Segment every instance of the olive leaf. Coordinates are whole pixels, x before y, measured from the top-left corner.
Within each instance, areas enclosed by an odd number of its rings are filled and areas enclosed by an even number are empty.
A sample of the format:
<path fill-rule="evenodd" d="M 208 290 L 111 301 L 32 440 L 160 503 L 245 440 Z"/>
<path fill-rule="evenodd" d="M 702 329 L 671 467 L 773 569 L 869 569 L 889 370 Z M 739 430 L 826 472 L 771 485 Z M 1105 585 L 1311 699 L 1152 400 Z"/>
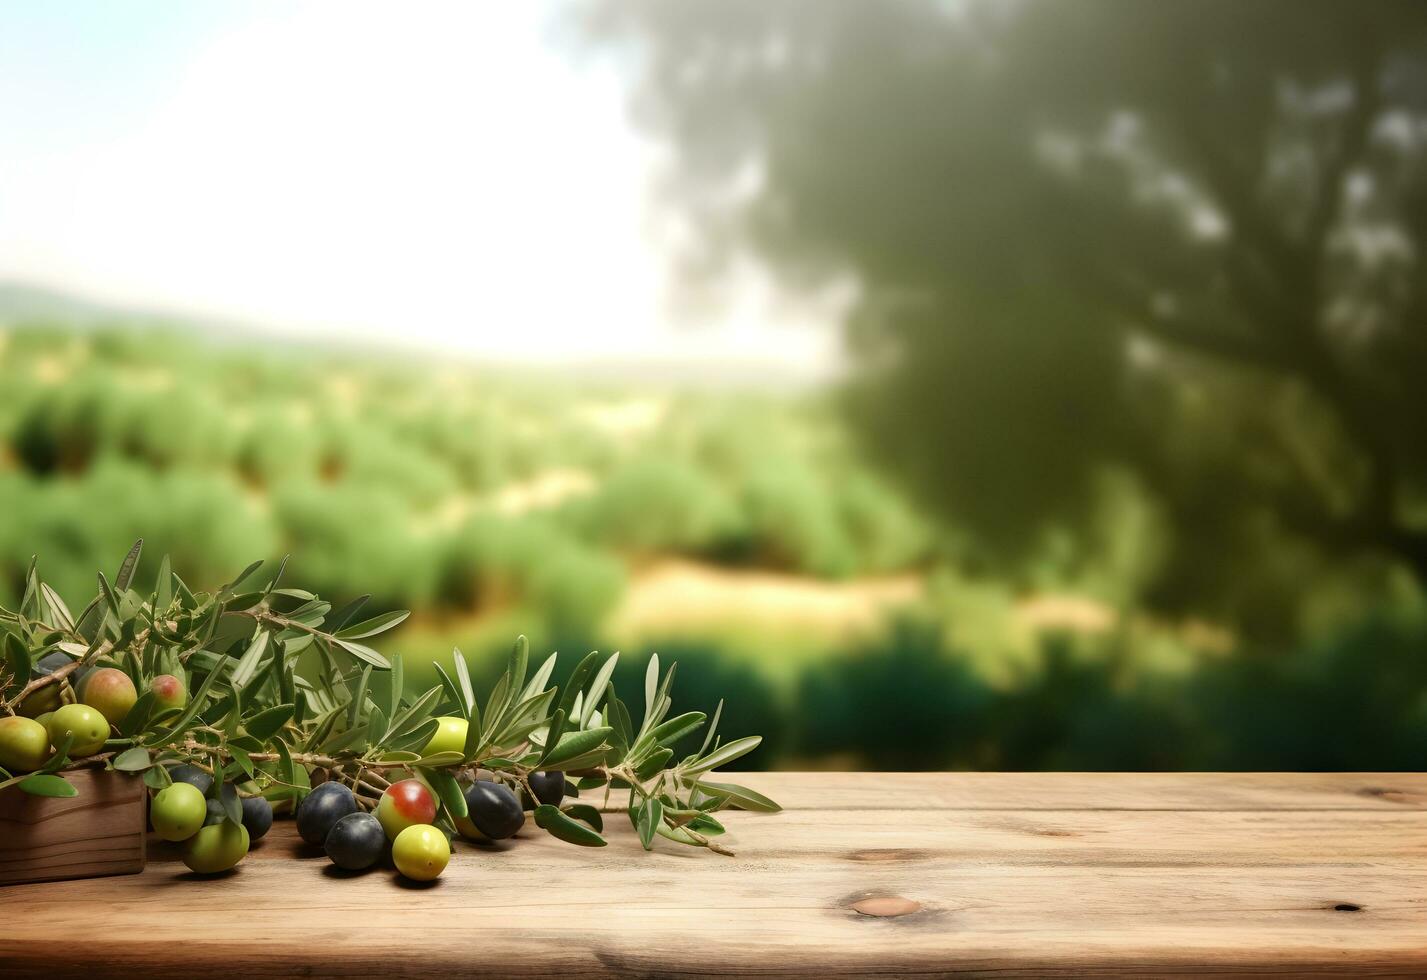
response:
<path fill-rule="evenodd" d="M 670 748 L 665 747 L 656 750 L 642 761 L 635 769 L 635 775 L 641 779 L 648 779 L 665 768 L 674 751 Z"/>
<path fill-rule="evenodd" d="M 4 647 L 6 659 L 12 676 L 17 679 L 26 679 L 31 675 L 32 659 L 23 641 L 15 633 L 6 633 L 4 637 Z"/>
<path fill-rule="evenodd" d="M 143 781 L 148 788 L 157 791 L 169 786 L 173 782 L 167 770 L 163 765 L 153 765 L 143 771 Z"/>
<path fill-rule="evenodd" d="M 140 772 L 152 766 L 152 759 L 149 749 L 141 746 L 134 746 L 120 753 L 113 761 L 113 768 L 119 771 L 130 772 Z"/>
<path fill-rule="evenodd" d="M 331 641 L 335 643 L 348 653 L 380 669 L 386 670 L 390 668 L 390 662 L 384 655 L 369 647 L 351 640 L 336 638 Z"/>
<path fill-rule="evenodd" d="M 358 685 L 352 694 L 348 707 L 347 722 L 348 726 L 355 726 L 362 715 L 367 690 L 373 668 L 369 663 L 363 670 L 359 678 Z"/>
<path fill-rule="evenodd" d="M 466 817 L 468 813 L 466 801 L 459 785 L 449 770 L 422 766 L 419 770 L 427 783 L 434 791 L 448 812 L 454 817 Z M 439 765 L 444 764 L 437 762 L 431 765 Z"/>
<path fill-rule="evenodd" d="M 294 704 L 279 704 L 261 711 L 249 718 L 245 725 L 247 732 L 255 738 L 261 741 L 266 741 L 281 729 L 294 714 Z"/>
<path fill-rule="evenodd" d="M 407 619 L 410 614 L 408 610 L 399 610 L 383 614 L 364 621 L 355 625 L 336 630 L 332 635 L 340 639 L 351 640 L 362 639 L 377 635 L 393 628 Z"/>
<path fill-rule="evenodd" d="M 339 609 L 329 614 L 325 619 L 323 624 L 328 632 L 335 634 L 342 631 L 351 620 L 365 605 L 370 599 L 371 595 L 363 595 L 356 598 Z"/>
<path fill-rule="evenodd" d="M 552 674 L 557 662 L 558 653 L 551 653 L 533 675 L 522 692 L 522 699 L 526 699 L 544 690 Z"/>
<path fill-rule="evenodd" d="M 591 719 L 609 683 L 619 659 L 619 652 L 617 651 L 608 658 L 595 676 L 584 699 L 580 720 L 580 728 L 588 727 Z"/>
<path fill-rule="evenodd" d="M 466 659 L 459 649 L 454 649 L 453 654 L 453 663 L 463 703 L 467 706 L 466 715 L 469 720 L 471 707 L 476 705 L 477 701 L 473 688 Z"/>
<path fill-rule="evenodd" d="M 440 726 L 436 718 L 428 718 L 399 735 L 388 735 L 384 745 L 394 749 L 410 749 L 418 747 L 424 747 Z"/>
<path fill-rule="evenodd" d="M 535 808 L 534 815 L 537 825 L 559 839 L 581 846 L 606 846 L 607 842 L 602 836 L 584 824 L 568 816 L 557 807 L 549 804 L 541 804 Z"/>
<path fill-rule="evenodd" d="M 121 612 L 118 598 L 108 581 L 101 571 L 97 575 L 101 593 L 112 614 L 119 616 Z"/>
<path fill-rule="evenodd" d="M 595 831 L 603 831 L 603 819 L 599 810 L 592 805 L 577 803 L 575 804 L 562 804 L 561 809 L 566 815 L 589 824 Z"/>
<path fill-rule="evenodd" d="M 715 712 L 707 730 L 703 741 L 697 754 L 701 756 L 708 750 L 716 734 L 724 705 L 724 700 L 720 699 L 717 705 Z"/>
<path fill-rule="evenodd" d="M 562 710 L 566 719 L 571 719 L 575 718 L 573 710 L 575 699 L 581 694 L 585 680 L 601 657 L 597 651 L 593 651 L 580 661 L 568 680 L 558 705 L 558 710 Z"/>
<path fill-rule="evenodd" d="M 220 588 L 217 594 L 217 600 L 221 602 L 233 596 L 235 588 L 260 568 L 264 562 L 260 560 L 256 560 L 244 568 L 235 579 Z"/>
<path fill-rule="evenodd" d="M 235 689 L 241 689 L 251 678 L 257 669 L 258 663 L 267 648 L 269 637 L 269 632 L 259 631 L 233 669 L 229 682 Z"/>
<path fill-rule="evenodd" d="M 655 834 L 675 842 L 691 846 L 707 846 L 705 842 L 699 840 L 683 827 L 677 827 L 666 824 L 660 824 L 655 827 Z"/>
<path fill-rule="evenodd" d="M 740 785 L 729 783 L 701 780 L 696 784 L 699 789 L 725 804 L 733 805 L 746 810 L 770 813 L 781 811 L 781 806 L 767 796 Z"/>
<path fill-rule="evenodd" d="M 726 830 L 722 823 L 709 814 L 701 813 L 687 824 L 688 828 L 708 836 L 716 836 L 724 834 Z"/>
<path fill-rule="evenodd" d="M 761 741 L 761 736 L 748 736 L 722 745 L 701 756 L 694 763 L 684 768 L 691 773 L 700 773 L 724 766 L 757 748 Z"/>
<path fill-rule="evenodd" d="M 173 586 L 171 566 L 169 557 L 167 554 L 162 557 L 156 579 L 153 606 L 154 612 L 167 609 L 173 602 Z"/>
<path fill-rule="evenodd" d="M 581 731 L 565 733 L 554 748 L 546 752 L 540 763 L 543 766 L 556 767 L 589 752 L 603 743 L 613 729 L 605 727 Z"/>
<path fill-rule="evenodd" d="M 528 662 L 528 650 L 529 646 L 527 638 L 523 634 L 518 636 L 512 647 L 507 668 L 507 672 L 511 679 L 512 690 L 516 692 L 523 692 Z"/>
<path fill-rule="evenodd" d="M 75 739 L 74 731 L 66 731 L 61 737 L 60 741 L 54 745 L 54 750 L 50 758 L 37 772 L 41 774 L 56 772 L 69 761 L 69 751 Z"/>
<path fill-rule="evenodd" d="M 72 615 L 60 596 L 46 583 L 40 582 L 41 593 L 53 617 L 55 624 L 59 626 L 65 631 L 74 632 L 75 626 Z"/>
<path fill-rule="evenodd" d="M 58 798 L 70 798 L 78 795 L 78 790 L 70 783 L 58 775 L 39 773 L 22 779 L 16 784 L 23 792 L 36 796 Z"/>
<path fill-rule="evenodd" d="M 115 578 L 115 588 L 121 593 L 126 591 L 130 588 L 139 558 L 142 552 L 143 539 L 139 538 L 131 547 L 122 562 Z"/>
<path fill-rule="evenodd" d="M 661 801 L 656 797 L 649 797 L 644 801 L 639 810 L 637 827 L 641 843 L 646 851 L 652 850 L 654 836 L 663 819 L 663 809 Z"/>
<path fill-rule="evenodd" d="M 439 662 L 433 662 L 432 666 L 436 671 L 441 683 L 447 694 L 461 716 L 469 719 L 471 702 L 462 689 Z M 462 659 L 457 655 L 456 660 Z"/>
<path fill-rule="evenodd" d="M 235 825 L 241 825 L 242 817 L 242 808 L 241 801 L 232 786 L 223 780 L 224 770 L 220 767 L 215 767 L 212 784 L 208 794 L 209 798 L 218 800 L 224 812 L 227 821 Z"/>
<path fill-rule="evenodd" d="M 695 731 L 704 723 L 706 717 L 703 712 L 691 711 L 663 722 L 652 729 L 646 737 L 650 738 L 654 744 L 663 745 L 670 744 Z"/>
<path fill-rule="evenodd" d="M 228 751 L 239 769 L 250 779 L 254 778 L 256 774 L 255 767 L 247 750 L 235 744 L 235 740 L 230 740 L 227 746 Z"/>

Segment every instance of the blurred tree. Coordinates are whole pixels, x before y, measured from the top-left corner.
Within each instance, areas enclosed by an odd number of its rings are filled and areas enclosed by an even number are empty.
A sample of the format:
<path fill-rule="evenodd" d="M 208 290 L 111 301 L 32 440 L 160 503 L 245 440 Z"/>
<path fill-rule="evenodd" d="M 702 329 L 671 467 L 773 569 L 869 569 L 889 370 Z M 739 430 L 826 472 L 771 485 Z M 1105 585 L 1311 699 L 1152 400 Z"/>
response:
<path fill-rule="evenodd" d="M 1269 632 L 1292 622 L 1270 597 L 1292 593 L 1310 568 L 1366 555 L 1404 563 L 1427 579 L 1427 441 L 1427 330 L 1427 4 L 1389 1 L 1143 3 L 1138 0 L 984 3 L 735 0 L 712 5 L 613 0 L 594 8 L 592 35 L 628 47 L 640 74 L 635 106 L 642 121 L 676 147 L 670 186 L 697 234 L 687 258 L 696 270 L 716 271 L 751 247 L 798 283 L 855 282 L 849 337 L 860 359 L 851 402 L 874 452 L 971 537 L 969 546 L 990 562 L 1021 561 L 1058 533 L 1087 527 L 1107 475 L 1133 481 L 1153 504 L 1164 535 L 1141 597 L 1163 608 L 1211 612 Z"/>
<path fill-rule="evenodd" d="M 995 693 L 964 657 L 946 649 L 936 625 L 909 618 L 895 623 L 888 636 L 861 643 L 835 660 L 810 666 L 799 679 L 795 714 L 798 748 L 810 756 L 852 752 L 871 769 L 930 770 L 981 766 L 991 759 L 987 737 L 997 708 Z"/>

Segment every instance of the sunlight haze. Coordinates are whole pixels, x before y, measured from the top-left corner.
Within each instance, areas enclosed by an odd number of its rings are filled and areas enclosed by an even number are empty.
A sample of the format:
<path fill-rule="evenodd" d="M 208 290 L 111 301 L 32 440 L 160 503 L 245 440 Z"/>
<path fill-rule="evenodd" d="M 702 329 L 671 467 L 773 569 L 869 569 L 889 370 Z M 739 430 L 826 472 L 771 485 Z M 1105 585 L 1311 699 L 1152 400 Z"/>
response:
<path fill-rule="evenodd" d="M 727 308 L 700 318 L 673 302 L 650 189 L 659 154 L 627 121 L 621 80 L 610 62 L 574 63 L 552 39 L 563 13 L 542 5 L 422 4 L 394 8 L 355 4 L 166 5 L 124 2 L 0 8 L 0 279 L 69 292 L 99 302 L 236 319 L 291 334 L 440 349 L 489 360 L 546 363 L 634 362 L 745 365 L 815 378 L 833 370 L 837 344 L 824 311 L 797 312 L 761 274 L 742 277 Z"/>

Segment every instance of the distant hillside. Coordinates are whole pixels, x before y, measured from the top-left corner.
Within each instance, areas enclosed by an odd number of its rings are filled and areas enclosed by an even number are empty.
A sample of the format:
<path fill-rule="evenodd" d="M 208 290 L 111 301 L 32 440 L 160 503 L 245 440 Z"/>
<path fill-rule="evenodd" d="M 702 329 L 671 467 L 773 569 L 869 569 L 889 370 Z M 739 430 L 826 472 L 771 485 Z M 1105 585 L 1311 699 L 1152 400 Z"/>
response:
<path fill-rule="evenodd" d="M 0 281 L 0 323 L 11 323 L 27 320 L 55 320 L 70 324 L 89 323 L 124 316 L 112 307 L 78 298 L 70 294 L 22 283 Z"/>
<path fill-rule="evenodd" d="M 259 335 L 266 346 L 328 353 L 340 347 L 343 351 L 407 363 L 426 363 L 433 351 L 364 339 L 306 336 L 283 329 L 281 325 L 263 324 L 203 314 L 124 305 L 91 299 L 58 289 L 12 280 L 0 280 L 0 329 L 23 324 L 49 324 L 85 331 L 100 327 L 126 326 L 175 331 L 197 336 L 220 346 L 248 341 Z M 516 361 L 491 361 L 447 351 L 435 351 L 443 356 L 511 374 L 564 378 L 572 382 L 648 388 L 735 389 L 798 394 L 821 387 L 820 383 L 791 370 L 759 362 L 617 358 L 588 360 L 581 363 L 530 364 Z"/>
<path fill-rule="evenodd" d="M 224 318 L 118 304 L 88 298 L 63 290 L 23 282 L 0 280 L 0 327 L 25 322 L 50 322 L 74 328 L 90 328 L 100 325 L 129 324 L 151 327 L 175 327 L 224 338 L 250 334 L 257 329 L 254 325 Z"/>

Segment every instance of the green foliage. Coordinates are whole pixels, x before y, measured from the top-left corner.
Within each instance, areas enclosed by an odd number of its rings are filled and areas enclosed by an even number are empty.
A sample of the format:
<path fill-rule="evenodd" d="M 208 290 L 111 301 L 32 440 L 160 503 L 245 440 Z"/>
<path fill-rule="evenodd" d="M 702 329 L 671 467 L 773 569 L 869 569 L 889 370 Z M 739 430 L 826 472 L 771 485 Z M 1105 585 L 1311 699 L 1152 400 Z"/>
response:
<path fill-rule="evenodd" d="M 613 554 L 596 549 L 570 533 L 557 522 L 547 517 L 506 517 L 480 513 L 468 519 L 446 543 L 439 569 L 439 595 L 443 603 L 458 608 L 498 608 L 514 601 L 535 609 L 557 633 L 591 635 L 622 593 L 625 576 L 624 566 Z"/>
<path fill-rule="evenodd" d="M 561 688 L 580 651 L 631 644 L 607 625 L 640 562 L 671 555 L 805 575 L 929 572 L 921 625 L 827 636 L 739 623 L 682 629 L 661 624 L 639 644 L 680 662 L 681 704 L 713 720 L 723 698 L 722 729 L 764 732 L 764 742 L 729 768 L 829 766 L 1036 768 L 1407 768 L 1420 747 L 1422 684 L 1410 652 L 1423 643 L 1421 589 L 1381 558 L 1335 559 L 1307 543 L 1289 544 L 1274 520 L 1246 512 L 1239 526 L 1258 554 L 1228 570 L 1217 555 L 1167 577 L 1162 552 L 1199 544 L 1131 471 L 1103 474 L 1091 517 L 1051 532 L 1018 576 L 969 563 L 950 568 L 938 539 L 880 471 L 861 463 L 821 399 L 716 393 L 648 396 L 649 414 L 637 435 L 595 420 L 632 402 L 628 389 L 568 388 L 476 371 L 440 375 L 399 365 L 309 355 L 295 359 L 197 347 L 180 338 L 108 330 L 86 334 L 17 329 L 0 348 L 0 500 L 0 603 L 25 594 L 30 553 L 44 553 L 46 579 L 62 597 L 94 593 L 96 566 L 114 583 L 112 562 L 140 532 L 148 539 L 134 581 L 157 583 L 164 552 L 193 588 L 211 594 L 254 554 L 295 553 L 286 575 L 341 605 L 369 593 L 369 605 L 343 625 L 405 607 L 416 613 L 395 646 L 386 634 L 348 639 L 389 659 L 402 651 L 402 679 L 374 667 L 365 695 L 389 723 L 433 687 L 440 691 L 393 734 L 411 741 L 450 698 L 432 659 L 459 685 L 453 641 L 477 691 L 490 692 L 508 667 L 508 636 L 523 630 L 563 655 L 549 680 Z M 1090 595 L 1122 619 L 1104 633 L 1048 640 L 1016 621 L 1023 582 L 1034 593 Z M 1202 653 L 1173 620 L 1145 621 L 1143 596 L 1162 609 L 1212 587 L 1231 593 L 1209 621 L 1229 642 Z M 1214 388 L 1194 429 L 1164 431 L 1175 450 L 1234 458 L 1235 422 L 1212 409 L 1222 395 Z M 280 733 L 309 728 L 321 713 L 292 696 L 248 716 L 249 734 L 302 758 L 304 741 L 281 742 Z M 515 507 L 501 495 L 550 471 L 583 473 L 587 483 L 573 495 Z M 639 713 L 644 667 L 626 656 L 613 665 L 612 689 Z M 25 676 L 47 647 L 11 635 L 4 652 L 10 676 Z M 47 467 L 21 447 L 54 405 Z M 237 655 L 225 672 L 238 671 L 245 648 L 230 616 L 211 652 Z M 313 684 L 326 668 L 314 647 L 298 652 L 295 674 Z M 200 422 L 201 437 L 176 439 L 169 406 Z M 699 747 L 699 731 L 669 744 L 671 765 Z M 337 647 L 354 691 L 366 660 Z M 1312 722 L 1340 697 L 1348 701 L 1332 727 Z M 1211 482 L 1199 484 L 1209 519 L 1220 497 Z M 351 700 L 334 733 L 352 729 Z M 265 683 L 260 653 L 249 683 Z"/>
<path fill-rule="evenodd" d="M 1335 639 L 1298 650 L 1249 650 L 1235 658 L 1209 657 L 1189 674 L 1138 660 L 1125 636 L 1088 641 L 1063 636 L 1046 639 L 1031 667 L 1013 684 L 991 684 L 965 653 L 947 645 L 927 623 L 905 622 L 884 641 L 848 652 L 842 659 L 807 669 L 797 688 L 797 736 L 801 752 L 851 753 L 858 761 L 883 769 L 1123 770 L 1414 771 L 1427 751 L 1427 661 L 1427 624 L 1418 617 L 1405 620 L 1371 619 Z"/>
<path fill-rule="evenodd" d="M 225 783 L 243 786 L 241 792 L 291 804 L 301 802 L 316 775 L 348 784 L 369 810 L 381 795 L 372 782 L 404 771 L 426 781 L 441 803 L 437 822 L 451 835 L 467 810 L 459 780 L 471 781 L 479 770 L 529 792 L 532 772 L 561 771 L 629 785 L 632 807 L 653 799 L 669 808 L 651 826 L 673 840 L 726 852 L 683 820 L 729 804 L 768 809 L 748 790 L 720 787 L 709 795 L 700 789 L 704 775 L 757 749 L 757 736 L 721 743 L 711 727 L 702 747 L 676 760 L 669 745 L 704 726 L 702 712 L 670 716 L 673 665 L 661 676 L 657 655 L 648 663 L 645 707 L 639 727 L 608 683 L 619 655 L 590 654 L 577 666 L 564 690 L 548 685 L 556 661 L 553 654 L 531 674 L 526 638 L 520 637 L 487 699 L 480 700 L 460 654 L 440 684 L 416 696 L 407 696 L 400 656 L 389 658 L 366 644 L 406 619 L 404 611 L 358 619 L 362 601 L 335 610 L 312 593 L 283 584 L 286 561 L 265 581 L 256 561 L 215 592 L 192 592 L 163 559 L 154 585 L 137 586 L 141 541 L 130 549 L 112 580 L 99 573 L 99 594 L 76 614 L 42 580 L 32 560 L 17 610 L 0 609 L 5 655 L 0 675 L 0 710 L 13 715 L 44 688 L 65 684 L 73 671 L 107 666 L 125 671 L 143 692 L 157 674 L 178 675 L 192 693 L 186 705 L 158 711 L 147 692 L 129 711 L 97 756 L 70 758 L 71 735 L 65 738 L 39 773 L 0 776 L 0 784 L 40 796 L 71 796 L 76 790 L 57 773 L 88 764 L 142 774 L 155 789 L 168 782 L 164 767 L 185 762 L 212 774 L 213 790 L 234 825 L 241 823 L 240 797 L 219 793 Z M 602 846 L 599 817 L 578 804 L 566 812 L 547 804 L 536 809 L 536 823 L 563 841 Z M 467 734 L 462 751 L 428 749 L 440 716 L 463 718 Z M 48 672 L 38 669 L 41 659 L 60 652 L 70 661 Z"/>
<path fill-rule="evenodd" d="M 755 666 L 732 659 L 718 645 L 682 639 L 667 639 L 651 644 L 662 656 L 680 664 L 678 677 L 682 703 L 712 718 L 717 713 L 721 719 L 721 726 L 732 731 L 759 731 L 764 739 L 758 749 L 736 762 L 731 768 L 747 770 L 769 769 L 789 750 L 788 732 L 793 726 L 793 705 L 785 704 L 776 687 Z M 641 664 L 621 661 L 612 677 L 617 691 L 626 692 L 639 690 L 642 683 Z M 675 744 L 676 751 L 689 751 L 697 747 L 703 736 L 700 731 Z M 818 745 L 814 755 L 837 749 L 832 746 Z M 824 702 L 814 702 L 808 707 L 821 711 L 829 706 Z M 822 664 L 819 669 L 827 670 L 830 665 Z"/>
<path fill-rule="evenodd" d="M 980 736 L 991 716 L 993 696 L 987 685 L 964 661 L 945 656 L 935 627 L 903 621 L 884 644 L 846 654 L 842 660 L 806 672 L 800 682 L 797 700 L 804 708 L 797 720 L 800 748 L 805 752 L 854 752 L 863 754 L 874 767 L 888 769 L 926 769 L 965 768 L 976 764 Z"/>
<path fill-rule="evenodd" d="M 198 347 L 180 337 L 109 328 L 81 334 L 60 329 L 22 328 L 0 335 L 0 383 L 7 392 L 0 413 L 0 500 L 13 519 L 0 528 L 0 593 L 17 594 L 25 556 L 42 550 L 63 594 L 87 588 L 91 568 L 141 533 L 206 586 L 249 554 L 295 554 L 294 574 L 339 599 L 370 592 L 378 605 L 456 614 L 519 607 L 561 633 L 591 632 L 622 595 L 626 559 L 676 553 L 836 576 L 906 566 L 927 551 L 929 535 L 897 498 L 860 469 L 827 421 L 827 409 L 808 398 L 632 395 L 600 388 L 566 390 L 547 382 L 458 369 L 434 377 L 418 367 L 328 356 L 292 358 Z M 792 494 L 764 488 L 773 472 L 797 470 Z M 622 429 L 620 412 L 648 404 L 647 419 Z M 552 478 L 569 477 L 570 489 L 545 498 L 539 487 Z"/>
<path fill-rule="evenodd" d="M 703 271 L 758 254 L 798 288 L 853 281 L 857 292 L 845 328 L 854 355 L 846 406 L 870 453 L 949 525 L 967 559 L 1025 583 L 1071 539 L 1081 555 L 1103 546 L 1124 563 L 1124 548 L 1093 532 L 1116 480 L 1134 484 L 1156 526 L 1152 550 L 1133 562 L 1138 604 L 1230 621 L 1261 642 L 1294 639 L 1305 581 L 1364 557 L 1427 575 L 1427 453 L 1419 425 L 1427 410 L 1421 323 L 1427 304 L 1427 143 L 1400 135 L 1423 123 L 1427 7 L 1409 3 L 1085 0 L 1071 14 L 1058 1 L 944 3 L 737 0 L 703 5 L 607 0 L 587 22 L 598 41 L 632 49 L 641 118 L 669 143 L 678 166 L 674 200 L 701 235 L 691 246 Z M 833 573 L 846 561 L 817 512 L 798 507 L 790 548 Z"/>
<path fill-rule="evenodd" d="M 654 554 L 671 552 L 698 553 L 709 550 L 736 526 L 741 516 L 726 490 L 691 463 L 659 455 L 630 460 L 613 471 L 593 496 L 571 507 L 573 519 L 588 537 L 633 551 Z"/>

